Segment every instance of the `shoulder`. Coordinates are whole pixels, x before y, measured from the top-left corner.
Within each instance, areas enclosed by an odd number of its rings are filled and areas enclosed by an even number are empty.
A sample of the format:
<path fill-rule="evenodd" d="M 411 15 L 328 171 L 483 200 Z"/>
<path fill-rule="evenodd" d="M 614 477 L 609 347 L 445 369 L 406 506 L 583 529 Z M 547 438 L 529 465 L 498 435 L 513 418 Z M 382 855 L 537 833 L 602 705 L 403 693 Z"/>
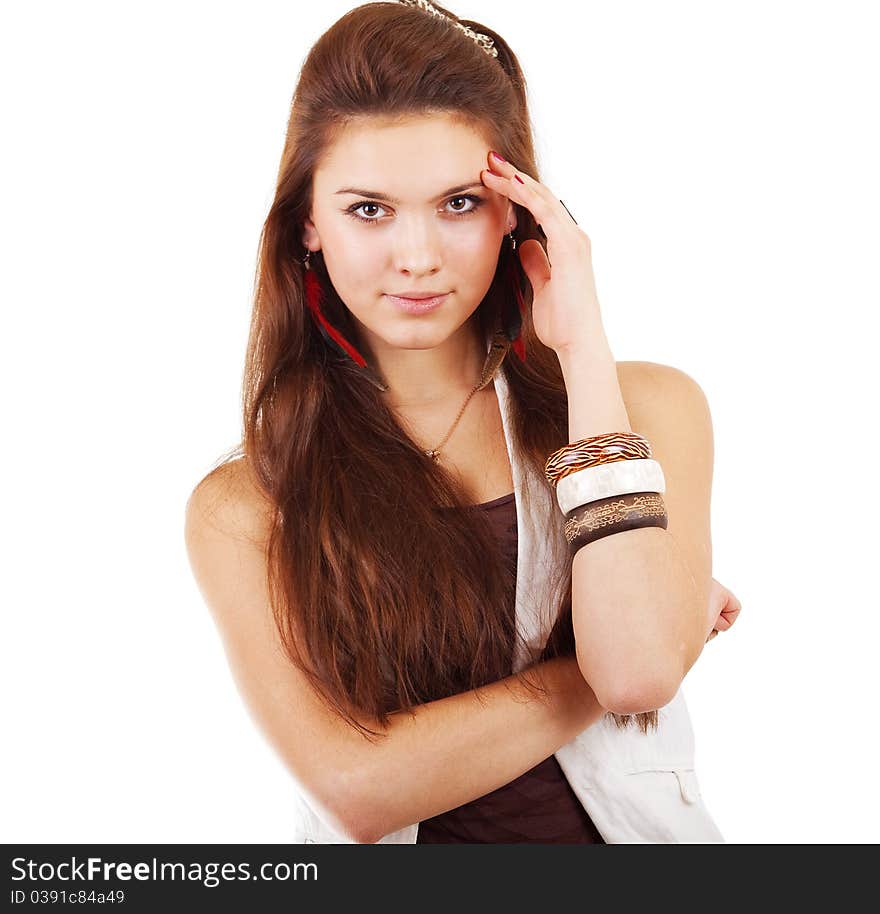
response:
<path fill-rule="evenodd" d="M 682 370 L 666 364 L 643 361 L 622 361 L 616 363 L 621 392 L 628 410 L 632 407 L 633 411 L 658 411 L 681 405 L 692 408 L 706 404 L 706 395 L 695 379 Z"/>
<path fill-rule="evenodd" d="M 260 487 L 249 460 L 244 457 L 223 463 L 200 480 L 190 494 L 185 507 L 185 533 L 188 545 L 200 540 L 218 537 L 230 537 L 261 547 L 265 546 L 275 511 L 269 499 Z"/>
<path fill-rule="evenodd" d="M 696 380 L 682 370 L 663 364 L 648 362 L 617 362 L 618 377 L 630 424 L 634 432 L 644 435 L 651 443 L 655 458 L 662 463 L 667 476 L 678 477 L 690 488 L 707 488 L 710 482 L 714 457 L 714 438 L 711 413 L 706 395 Z"/>

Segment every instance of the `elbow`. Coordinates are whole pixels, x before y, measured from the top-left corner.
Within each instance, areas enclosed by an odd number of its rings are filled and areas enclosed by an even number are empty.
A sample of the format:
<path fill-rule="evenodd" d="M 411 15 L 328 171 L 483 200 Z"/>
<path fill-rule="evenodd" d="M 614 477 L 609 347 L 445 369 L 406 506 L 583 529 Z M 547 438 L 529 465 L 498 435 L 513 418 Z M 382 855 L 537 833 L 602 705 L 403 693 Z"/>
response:
<path fill-rule="evenodd" d="M 681 678 L 657 676 L 651 679 L 635 675 L 610 682 L 601 682 L 594 686 L 581 665 L 582 676 L 589 682 L 599 704 L 604 709 L 618 715 L 631 715 L 650 712 L 666 706 L 675 696 L 681 684 Z"/>
<path fill-rule="evenodd" d="M 606 710 L 618 715 L 625 716 L 651 712 L 667 705 L 675 696 L 677 689 L 649 686 L 638 687 L 610 692 L 607 698 L 596 697 L 601 706 Z"/>
<path fill-rule="evenodd" d="M 365 844 L 377 843 L 380 836 L 376 836 L 375 830 L 370 827 L 367 820 L 358 813 L 353 805 L 346 805 L 341 808 L 337 808 L 337 812 L 334 818 L 334 829 L 340 832 L 350 843 Z"/>
<path fill-rule="evenodd" d="M 386 753 L 377 752 L 374 744 L 369 749 L 362 746 L 345 754 L 343 761 L 328 771 L 329 766 L 324 768 L 323 795 L 333 816 L 333 827 L 343 833 L 348 841 L 359 844 L 377 844 L 387 835 L 402 826 L 395 819 L 395 801 L 400 796 L 395 779 L 388 774 Z"/>
<path fill-rule="evenodd" d="M 379 842 L 383 836 L 381 830 L 376 828 L 372 819 L 362 815 L 355 815 L 348 818 L 348 828 L 347 833 L 351 841 L 358 844 L 374 844 Z"/>
<path fill-rule="evenodd" d="M 376 790 L 370 785 L 370 779 L 363 770 L 341 772 L 336 780 L 332 798 L 335 825 L 352 843 L 367 844 L 377 843 L 385 834 L 377 818 Z"/>
<path fill-rule="evenodd" d="M 349 819 L 345 832 L 346 837 L 353 843 L 360 844 L 371 844 L 378 843 L 382 836 L 371 830 L 363 820 L 355 819 L 353 820 Z"/>
<path fill-rule="evenodd" d="M 590 656 L 589 652 L 580 650 L 576 641 L 576 655 L 581 674 L 591 687 L 600 706 L 607 711 L 620 715 L 630 715 L 650 712 L 663 707 L 672 701 L 679 689 L 684 676 L 679 664 L 657 664 L 658 652 L 652 651 L 649 656 L 634 656 L 630 652 L 612 657 L 610 653 L 605 651 Z"/>

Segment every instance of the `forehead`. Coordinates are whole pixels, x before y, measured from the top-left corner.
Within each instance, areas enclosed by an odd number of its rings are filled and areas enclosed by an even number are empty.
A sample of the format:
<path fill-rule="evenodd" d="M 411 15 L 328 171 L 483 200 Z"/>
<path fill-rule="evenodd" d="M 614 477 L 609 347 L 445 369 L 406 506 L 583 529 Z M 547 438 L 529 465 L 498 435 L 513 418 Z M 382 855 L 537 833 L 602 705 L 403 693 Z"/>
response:
<path fill-rule="evenodd" d="M 360 119 L 347 125 L 337 136 L 322 158 L 315 172 L 314 180 L 316 195 L 331 195 L 344 186 L 371 188 L 384 191 L 402 200 L 422 201 L 432 198 L 440 189 L 479 177 L 480 169 L 485 168 L 489 144 L 486 135 L 479 127 L 449 115 L 428 115 L 394 120 L 373 117 Z"/>

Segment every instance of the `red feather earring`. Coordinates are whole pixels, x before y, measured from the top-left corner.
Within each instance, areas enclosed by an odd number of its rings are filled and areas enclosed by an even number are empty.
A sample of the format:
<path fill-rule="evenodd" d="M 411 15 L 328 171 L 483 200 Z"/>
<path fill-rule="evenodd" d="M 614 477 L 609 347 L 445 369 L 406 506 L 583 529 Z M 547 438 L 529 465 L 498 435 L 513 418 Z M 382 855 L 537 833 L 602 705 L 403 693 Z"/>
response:
<path fill-rule="evenodd" d="M 309 265 L 310 251 L 303 262 L 305 267 L 304 283 L 306 303 L 323 337 L 334 350 L 351 359 L 361 368 L 366 366 L 366 360 L 356 348 L 334 327 L 327 320 L 323 314 L 321 307 L 324 301 L 324 291 L 315 270 Z"/>
<path fill-rule="evenodd" d="M 526 358 L 525 344 L 522 338 L 522 326 L 526 316 L 526 308 L 523 292 L 523 284 L 527 279 L 516 251 L 516 241 L 512 229 L 509 234 L 511 244 L 508 254 L 508 261 L 506 271 L 508 289 L 512 288 L 514 295 L 515 304 L 509 301 L 505 303 L 504 331 L 521 362 L 525 362 Z"/>
<path fill-rule="evenodd" d="M 332 350 L 354 362 L 362 375 L 382 392 L 389 388 L 386 383 L 374 373 L 363 356 L 345 337 L 340 331 L 331 324 L 323 314 L 322 307 L 325 300 L 325 292 L 317 272 L 310 265 L 310 250 L 303 261 L 304 267 L 304 287 L 306 304 L 314 322 L 326 342 Z"/>

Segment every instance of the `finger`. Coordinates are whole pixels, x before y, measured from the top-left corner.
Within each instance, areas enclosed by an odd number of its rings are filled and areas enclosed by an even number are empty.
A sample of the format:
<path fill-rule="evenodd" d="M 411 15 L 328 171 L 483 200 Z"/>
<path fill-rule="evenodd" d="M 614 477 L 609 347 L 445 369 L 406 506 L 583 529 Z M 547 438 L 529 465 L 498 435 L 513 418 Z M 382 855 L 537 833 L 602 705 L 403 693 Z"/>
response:
<path fill-rule="evenodd" d="M 735 610 L 730 612 L 724 611 L 719 617 L 719 621 L 723 620 L 726 624 L 728 628 L 734 624 L 738 618 L 739 612 Z"/>
<path fill-rule="evenodd" d="M 710 641 L 720 633 L 718 631 L 713 629 L 713 631 L 711 632 L 706 640 L 706 644 Z"/>
<path fill-rule="evenodd" d="M 549 239 L 555 234 L 560 243 L 576 225 L 566 207 L 542 184 L 523 172 L 519 172 L 509 163 L 498 158 L 496 153 L 489 153 L 491 169 L 483 172 L 482 178 L 489 187 L 505 194 L 511 199 L 527 208 L 535 218 Z"/>
<path fill-rule="evenodd" d="M 716 622 L 716 625 L 720 630 L 725 631 L 731 627 L 737 620 L 739 613 L 739 609 L 723 609 Z"/>
<path fill-rule="evenodd" d="M 742 604 L 738 597 L 731 591 L 727 588 L 724 589 L 727 595 L 727 601 L 726 599 L 727 606 L 726 608 L 734 607 L 738 611 L 742 608 Z"/>
<path fill-rule="evenodd" d="M 534 294 L 538 295 L 543 287 L 551 278 L 551 265 L 541 244 L 533 239 L 529 239 L 518 245 L 520 261 L 532 287 Z"/>
<path fill-rule="evenodd" d="M 577 242 L 586 237 L 571 220 L 563 206 L 558 208 L 546 202 L 538 192 L 520 185 L 511 177 L 498 176 L 489 170 L 482 172 L 481 179 L 486 187 L 504 195 L 514 202 L 524 207 L 533 215 L 539 231 L 548 244 L 563 249 L 574 249 Z M 561 208 L 562 216 L 558 215 Z"/>
<path fill-rule="evenodd" d="M 723 607 L 721 612 L 727 616 L 736 617 L 740 612 L 742 608 L 742 603 L 730 593 L 730 598 Z"/>
<path fill-rule="evenodd" d="M 531 177 L 527 172 L 517 170 L 511 163 L 504 160 L 493 151 L 487 155 L 491 173 L 498 173 L 501 177 L 511 180 L 533 192 L 547 203 L 559 206 L 568 214 L 567 210 L 545 185 Z"/>

